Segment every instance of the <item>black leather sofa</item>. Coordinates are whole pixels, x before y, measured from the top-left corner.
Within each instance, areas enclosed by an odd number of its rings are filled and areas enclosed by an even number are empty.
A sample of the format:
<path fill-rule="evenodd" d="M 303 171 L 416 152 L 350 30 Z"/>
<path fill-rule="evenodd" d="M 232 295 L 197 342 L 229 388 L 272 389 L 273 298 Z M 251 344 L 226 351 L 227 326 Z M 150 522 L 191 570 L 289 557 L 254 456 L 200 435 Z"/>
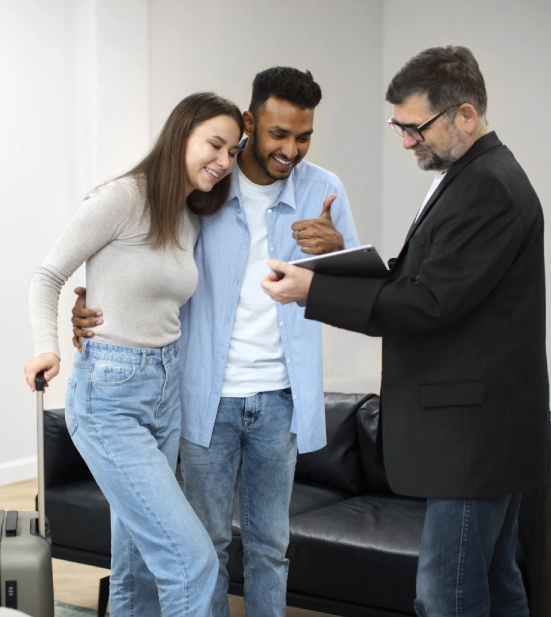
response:
<path fill-rule="evenodd" d="M 383 472 L 374 466 L 374 445 L 378 419 L 378 396 L 329 393 L 325 397 L 328 438 L 328 445 L 318 452 L 299 455 L 290 510 L 291 535 L 289 548 L 288 605 L 348 617 L 402 617 L 413 614 L 416 566 L 425 510 L 424 500 L 395 496 L 390 490 Z M 63 410 L 45 411 L 45 461 L 46 511 L 51 527 L 53 557 L 108 568 L 110 559 L 110 529 L 108 504 L 70 440 L 65 424 Z M 541 490 L 524 494 L 519 521 L 519 541 L 517 557 L 528 589 L 532 617 L 551 617 L 551 485 Z M 233 539 L 229 549 L 230 593 L 243 594 L 242 552 L 239 521 L 236 513 L 233 523 Z M 99 616 L 105 611 L 107 586 L 105 579 L 100 587 Z"/>

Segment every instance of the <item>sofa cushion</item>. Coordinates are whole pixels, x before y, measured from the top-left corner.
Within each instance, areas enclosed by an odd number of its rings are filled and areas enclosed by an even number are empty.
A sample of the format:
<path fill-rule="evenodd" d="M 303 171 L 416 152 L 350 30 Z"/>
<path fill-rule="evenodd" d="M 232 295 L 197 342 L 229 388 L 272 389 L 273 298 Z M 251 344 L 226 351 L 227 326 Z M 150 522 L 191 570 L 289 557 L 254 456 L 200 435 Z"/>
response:
<path fill-rule="evenodd" d="M 44 410 L 44 453 L 45 487 L 49 487 L 91 478 L 91 473 L 73 443 L 66 426 L 64 409 Z"/>
<path fill-rule="evenodd" d="M 388 494 L 392 493 L 385 474 L 384 470 L 377 466 L 375 457 L 377 432 L 379 419 L 379 409 L 380 401 L 379 396 L 373 395 L 364 401 L 358 410 L 356 418 L 362 465 L 369 493 Z"/>
<path fill-rule="evenodd" d="M 295 481 L 292 492 L 290 507 L 290 517 L 327 506 L 351 497 L 350 493 L 335 488 L 304 482 Z M 239 496 L 237 490 L 234 497 L 234 507 L 232 525 L 232 540 L 228 548 L 229 561 L 227 565 L 231 580 L 235 582 L 243 582 L 243 549 L 241 541 L 241 527 L 239 511 Z"/>
<path fill-rule="evenodd" d="M 391 496 L 356 496 L 346 500 L 291 518 L 291 539 L 288 554 L 290 562 L 288 582 L 289 590 L 340 600 L 412 613 L 415 594 L 415 581 L 419 550 L 425 513 L 425 501 Z"/>
<path fill-rule="evenodd" d="M 49 488 L 45 491 L 45 509 L 50 525 L 53 545 L 61 545 L 107 555 L 111 555 L 110 536 L 110 515 L 109 504 L 93 478 L 65 484 Z"/>
<path fill-rule="evenodd" d="M 290 517 L 296 516 L 305 512 L 311 511 L 352 497 L 351 493 L 342 490 L 313 483 L 305 482 L 295 481 L 293 485 L 292 493 L 289 512 Z M 234 497 L 234 506 L 232 524 L 232 534 L 240 537 L 241 527 L 239 509 L 239 495 L 237 490 Z"/>
<path fill-rule="evenodd" d="M 363 492 L 367 489 L 363 471 L 358 441 L 356 422 L 356 413 L 362 403 L 375 395 L 346 394 L 338 393 L 325 393 L 325 401 L 327 436 L 327 445 L 318 451 L 298 455 L 295 476 L 296 480 L 307 481 L 327 485 L 356 494 Z"/>

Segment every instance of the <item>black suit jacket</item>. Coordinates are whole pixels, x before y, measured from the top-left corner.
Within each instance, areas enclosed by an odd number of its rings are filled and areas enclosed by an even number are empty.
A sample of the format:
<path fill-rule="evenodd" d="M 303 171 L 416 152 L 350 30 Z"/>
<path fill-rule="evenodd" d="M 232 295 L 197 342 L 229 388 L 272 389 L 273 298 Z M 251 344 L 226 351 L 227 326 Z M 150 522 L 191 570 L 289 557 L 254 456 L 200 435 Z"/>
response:
<path fill-rule="evenodd" d="M 476 141 L 469 151 L 452 166 L 411 230 L 387 280 L 378 280 L 315 275 L 307 301 L 306 317 L 365 334 L 383 337 L 382 402 L 382 441 L 385 467 L 391 488 L 399 494 L 439 498 L 488 498 L 543 485 L 548 473 L 549 402 L 545 336 L 545 292 L 542 212 L 539 200 L 520 165 L 493 132 Z"/>

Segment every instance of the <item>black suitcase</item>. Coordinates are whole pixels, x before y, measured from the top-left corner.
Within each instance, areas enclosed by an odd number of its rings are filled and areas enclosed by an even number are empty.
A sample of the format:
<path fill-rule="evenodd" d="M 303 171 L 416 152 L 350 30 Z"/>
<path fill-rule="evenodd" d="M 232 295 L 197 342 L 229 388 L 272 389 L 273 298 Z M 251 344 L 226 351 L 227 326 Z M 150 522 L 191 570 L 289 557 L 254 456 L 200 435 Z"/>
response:
<path fill-rule="evenodd" d="M 36 379 L 37 402 L 38 448 L 38 512 L 0 511 L 0 606 L 17 609 L 33 617 L 54 617 L 54 608 L 52 562 L 49 533 L 46 527 L 44 500 L 44 439 L 43 406 L 44 374 L 39 372 Z"/>

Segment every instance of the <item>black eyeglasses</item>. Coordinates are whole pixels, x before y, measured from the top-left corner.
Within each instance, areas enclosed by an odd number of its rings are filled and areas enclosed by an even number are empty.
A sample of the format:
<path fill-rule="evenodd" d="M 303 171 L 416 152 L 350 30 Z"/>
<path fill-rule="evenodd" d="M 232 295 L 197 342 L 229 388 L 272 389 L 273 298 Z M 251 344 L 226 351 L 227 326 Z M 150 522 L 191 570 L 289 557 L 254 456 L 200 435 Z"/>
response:
<path fill-rule="evenodd" d="M 457 104 L 454 104 L 440 112 L 422 124 L 416 127 L 410 126 L 405 126 L 399 123 L 392 118 L 387 121 L 390 127 L 402 138 L 405 132 L 415 140 L 419 142 L 424 141 L 424 137 L 421 131 L 425 130 L 434 122 L 451 108 L 463 104 L 461 103 Z"/>

